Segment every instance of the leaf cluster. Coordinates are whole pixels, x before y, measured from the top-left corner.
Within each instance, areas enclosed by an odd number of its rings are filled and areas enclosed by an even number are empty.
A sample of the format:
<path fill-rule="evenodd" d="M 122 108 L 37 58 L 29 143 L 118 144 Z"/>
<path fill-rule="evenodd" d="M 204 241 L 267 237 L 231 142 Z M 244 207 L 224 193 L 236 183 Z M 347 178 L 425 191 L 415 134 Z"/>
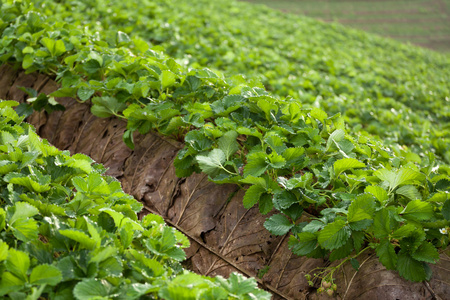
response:
<path fill-rule="evenodd" d="M 138 131 L 143 134 L 153 130 L 185 141 L 185 147 L 178 153 L 175 163 L 178 176 L 184 177 L 196 172 L 205 172 L 216 183 L 235 183 L 247 188 L 243 205 L 249 209 L 256 204 L 263 215 L 275 209 L 277 213 L 269 218 L 264 226 L 275 235 L 291 234 L 289 245 L 295 254 L 313 257 L 327 257 L 331 260 L 341 259 L 370 247 L 376 250 L 381 262 L 389 269 L 395 269 L 405 278 L 416 281 L 428 279 L 430 275 L 428 263 L 436 263 L 438 250 L 447 247 L 448 237 L 438 231 L 449 226 L 448 199 L 450 167 L 438 162 L 446 159 L 446 151 L 436 151 L 438 158 L 430 151 L 419 155 L 402 146 L 385 147 L 384 143 L 364 132 L 349 133 L 345 123 L 350 115 L 330 114 L 315 106 L 309 106 L 291 98 L 279 98 L 267 92 L 259 82 L 238 76 L 225 76 L 205 68 L 188 68 L 162 52 L 159 47 L 151 47 L 137 36 L 131 38 L 125 33 L 114 29 L 98 32 L 96 25 L 84 27 L 63 21 L 71 15 L 64 4 L 48 4 L 56 9 L 61 17 L 51 16 L 44 9 L 30 5 L 6 2 L 2 7 L 3 49 L 1 61 L 18 63 L 29 72 L 39 71 L 56 75 L 62 87 L 50 96 L 77 96 L 80 101 L 91 101 L 91 112 L 100 117 L 115 116 L 127 120 L 127 131 L 124 135 L 124 142 L 133 148 L 133 132 Z M 10 179 L 46 193 L 49 180 L 30 170 L 31 177 L 28 181 L 19 176 Z M 328 89 L 320 81 L 308 84 L 308 90 L 318 87 L 322 92 Z M 445 149 L 432 141 L 423 144 L 429 149 Z M 430 108 L 439 120 L 443 120 L 435 108 Z M 111 210 L 100 213 L 114 219 Z M 309 216 L 308 222 L 302 222 L 301 216 Z M 366 87 L 367 83 L 356 81 L 358 85 Z M 164 5 L 154 13 L 163 13 Z M 365 123 L 365 119 L 357 119 L 359 123 Z M 368 90 L 378 95 L 379 90 Z M 322 68 L 316 60 L 316 69 Z M 307 102 L 310 96 L 301 96 Z M 31 63 L 26 57 L 31 54 Z M 335 111 L 326 106 L 328 112 Z"/>
<path fill-rule="evenodd" d="M 184 248 L 189 247 L 189 240 L 184 235 L 165 224 L 162 217 L 150 214 L 138 221 L 137 214 L 143 206 L 132 197 L 124 193 L 118 180 L 102 175 L 106 169 L 101 165 L 95 164 L 91 158 L 81 154 L 69 155 L 68 151 L 60 151 L 37 136 L 32 126 L 24 122 L 11 107 L 19 104 L 13 101 L 1 101 L 0 109 L 0 296 L 8 296 L 12 299 L 39 299 L 43 297 L 54 299 L 138 299 L 144 297 L 173 299 L 250 299 L 250 295 L 263 299 L 269 299 L 268 293 L 258 289 L 254 279 L 248 279 L 234 273 L 229 279 L 203 277 L 184 270 L 179 263 L 185 259 Z"/>

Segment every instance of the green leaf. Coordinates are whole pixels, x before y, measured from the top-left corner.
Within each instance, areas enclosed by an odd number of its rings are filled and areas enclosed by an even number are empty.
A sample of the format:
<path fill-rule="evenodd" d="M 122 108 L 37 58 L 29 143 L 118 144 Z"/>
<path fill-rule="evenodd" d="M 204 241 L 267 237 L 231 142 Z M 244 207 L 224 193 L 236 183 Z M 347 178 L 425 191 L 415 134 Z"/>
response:
<path fill-rule="evenodd" d="M 439 259 L 439 253 L 435 246 L 432 244 L 428 242 L 423 242 L 418 248 L 416 251 L 411 254 L 411 257 L 415 259 L 416 260 L 429 263 L 436 263 Z"/>
<path fill-rule="evenodd" d="M 272 196 L 271 194 L 263 193 L 260 198 L 259 201 L 259 209 L 260 213 L 264 215 L 268 213 L 272 210 L 273 206 Z"/>
<path fill-rule="evenodd" d="M 54 45 L 53 54 L 53 56 L 59 56 L 66 52 L 66 50 L 64 42 L 61 40 L 57 40 Z"/>
<path fill-rule="evenodd" d="M 43 264 L 45 265 L 39 265 L 33 269 L 33 270 L 30 275 L 30 283 L 33 284 L 40 284 L 38 285 L 47 284 L 53 286 L 54 286 L 59 283 L 62 279 L 62 273 L 57 267 L 49 265 Z"/>
<path fill-rule="evenodd" d="M 55 43 L 55 41 L 47 37 L 45 37 L 41 39 L 41 44 L 46 47 L 49 52 L 53 55 Z"/>
<path fill-rule="evenodd" d="M 218 145 L 220 150 L 222 150 L 225 155 L 227 161 L 239 148 L 236 139 L 239 134 L 235 131 L 227 131 L 218 141 Z"/>
<path fill-rule="evenodd" d="M 38 226 L 37 222 L 33 219 L 29 219 L 21 218 L 15 221 L 14 224 L 10 225 L 13 233 L 16 238 L 24 242 L 28 242 L 36 240 L 38 236 Z"/>
<path fill-rule="evenodd" d="M 283 156 L 285 158 L 286 162 L 286 166 L 295 167 L 300 168 L 303 163 L 304 165 L 305 159 L 305 155 L 304 157 L 305 149 L 302 147 L 298 147 L 294 148 L 288 148 L 284 151 Z"/>
<path fill-rule="evenodd" d="M 334 167 L 335 177 L 337 177 L 343 172 L 351 169 L 360 168 L 364 168 L 366 165 L 364 163 L 360 162 L 356 159 L 352 158 L 345 158 L 343 159 L 338 160 L 334 163 Z"/>
<path fill-rule="evenodd" d="M 186 134 L 185 138 L 185 142 L 191 146 L 194 149 L 198 151 L 204 151 L 210 148 L 212 144 L 212 141 L 208 138 L 201 132 L 197 130 L 193 131 L 191 131 Z"/>
<path fill-rule="evenodd" d="M 22 68 L 26 70 L 27 69 L 31 67 L 33 65 L 34 61 L 33 56 L 29 54 L 28 54 L 24 56 L 22 63 Z"/>
<path fill-rule="evenodd" d="M 82 86 L 77 90 L 77 95 L 80 100 L 85 101 L 89 99 L 95 92 L 95 90 L 88 87 Z"/>
<path fill-rule="evenodd" d="M 400 214 L 405 218 L 411 220 L 417 221 L 421 221 L 428 220 L 432 218 L 434 214 L 433 211 L 433 207 L 430 203 L 419 200 L 413 200 L 415 201 L 410 201 L 404 209 Z"/>
<path fill-rule="evenodd" d="M 257 203 L 261 197 L 261 196 L 266 190 L 262 187 L 258 185 L 254 185 L 247 189 L 247 190 L 243 198 L 243 204 L 246 209 L 249 209 Z"/>
<path fill-rule="evenodd" d="M 278 210 L 282 210 L 287 209 L 293 205 L 294 204 L 299 202 L 299 201 L 295 195 L 295 194 L 286 190 L 283 190 L 280 192 L 275 193 L 273 199 L 275 206 Z"/>
<path fill-rule="evenodd" d="M 391 233 L 393 224 L 393 220 L 392 220 L 388 210 L 384 208 L 375 213 L 373 226 L 375 238 L 383 238 L 388 237 Z"/>
<path fill-rule="evenodd" d="M 4 259 L 5 261 L 8 255 L 8 244 L 0 240 L 0 262 L 4 261 Z"/>
<path fill-rule="evenodd" d="M 334 144 L 339 142 L 343 140 L 345 137 L 345 131 L 341 130 L 343 129 L 339 129 L 332 132 L 327 141 L 326 151 L 328 151 Z"/>
<path fill-rule="evenodd" d="M 59 230 L 59 233 L 64 236 L 75 241 L 79 243 L 89 250 L 93 250 L 95 248 L 96 242 L 85 233 L 77 230 L 70 229 L 66 229 L 64 230 Z"/>
<path fill-rule="evenodd" d="M 213 177 L 217 175 L 220 171 L 224 169 L 223 164 L 226 160 L 226 156 L 224 152 L 220 149 L 214 149 L 207 155 L 209 156 L 198 155 L 197 154 L 196 159 L 202 171 L 207 174 Z"/>
<path fill-rule="evenodd" d="M 6 174 L 3 179 L 6 183 L 7 182 L 15 184 L 26 187 L 29 190 L 36 193 L 41 193 L 46 192 L 51 189 L 49 184 L 41 184 L 34 180 L 33 180 L 31 176 L 27 176 L 23 174 L 19 173 L 13 173 Z"/>
<path fill-rule="evenodd" d="M 400 251 L 398 256 L 397 269 L 400 275 L 401 276 L 408 280 L 418 282 L 426 280 L 429 280 L 428 275 L 425 269 L 423 262 L 418 261 L 413 258 L 407 253 Z"/>
<path fill-rule="evenodd" d="M 377 256 L 379 257 L 380 261 L 386 268 L 390 270 L 394 270 L 396 267 L 398 258 L 393 245 L 390 243 L 388 239 L 383 239 L 377 247 L 376 250 Z"/>
<path fill-rule="evenodd" d="M 352 258 L 351 257 L 350 262 L 353 268 L 357 271 L 359 270 L 360 265 L 358 261 L 359 260 L 354 259 L 356 258 Z"/>
<path fill-rule="evenodd" d="M 384 181 L 388 182 L 391 192 L 397 187 L 404 184 L 412 183 L 416 180 L 420 180 L 424 178 L 424 175 L 410 168 L 406 167 L 402 167 L 399 171 L 392 171 L 385 169 L 381 169 L 374 172 L 375 176 Z"/>
<path fill-rule="evenodd" d="M 2 296 L 9 293 L 13 291 L 20 291 L 23 287 L 23 285 L 27 282 L 17 277 L 9 272 L 3 272 L 3 273 L 1 277 L 0 290 L 0 296 Z"/>
<path fill-rule="evenodd" d="M 247 156 L 247 163 L 244 168 L 244 176 L 252 175 L 253 176 L 258 177 L 263 174 L 266 170 L 268 166 L 266 162 L 267 156 L 267 154 L 263 152 L 256 152 Z"/>
<path fill-rule="evenodd" d="M 276 154 L 278 153 L 273 152 L 266 157 L 266 161 L 267 165 L 273 168 L 278 169 L 284 167 L 286 162 L 283 156 Z"/>
<path fill-rule="evenodd" d="M 389 199 L 388 194 L 386 190 L 379 186 L 367 186 L 365 190 L 366 193 L 370 193 L 371 194 L 382 204 L 387 203 L 385 202 Z"/>
<path fill-rule="evenodd" d="M 331 250 L 336 249 L 344 245 L 350 237 L 351 231 L 344 220 L 339 220 L 328 224 L 319 232 L 318 237 L 318 241 L 321 246 L 326 249 Z"/>
<path fill-rule="evenodd" d="M 260 140 L 262 139 L 262 135 L 256 128 L 238 127 L 237 130 L 238 133 L 243 135 L 252 136 L 259 138 Z"/>
<path fill-rule="evenodd" d="M 113 115 L 117 115 L 127 107 L 126 103 L 119 102 L 117 98 L 113 97 L 93 97 L 92 100 L 93 105 L 91 108 L 91 113 L 98 117 L 103 118 L 107 118 L 112 116 Z"/>
<path fill-rule="evenodd" d="M 264 222 L 264 227 L 268 230 L 273 234 L 278 236 L 286 234 L 294 225 L 287 217 L 281 214 L 276 214 L 267 219 L 265 223 Z"/>
<path fill-rule="evenodd" d="M 280 136 L 276 135 L 278 134 L 268 133 L 269 135 L 264 140 L 270 147 L 273 150 L 278 154 L 282 154 L 287 148 Z"/>
<path fill-rule="evenodd" d="M 450 220 L 450 199 L 448 199 L 448 201 L 447 199 L 442 207 L 442 210 L 441 211 L 443 215 L 443 216 L 446 220 Z"/>
<path fill-rule="evenodd" d="M 255 177 L 250 175 L 240 180 L 241 183 L 254 185 L 258 185 L 263 188 L 266 189 L 267 189 L 267 183 L 265 179 L 260 177 Z"/>
<path fill-rule="evenodd" d="M 348 257 L 352 252 L 354 248 L 353 247 L 353 243 L 352 239 L 348 239 L 348 241 L 342 246 L 332 251 L 329 257 L 330 262 L 331 261 L 334 261 Z"/>
<path fill-rule="evenodd" d="M 19 202 L 15 203 L 15 211 L 13 215 L 9 221 L 10 224 L 12 224 L 19 219 L 26 219 L 36 215 L 39 214 L 39 210 L 35 207 L 25 202 Z"/>
<path fill-rule="evenodd" d="M 435 185 L 436 190 L 446 191 L 450 191 L 450 178 L 445 178 L 437 181 Z"/>
<path fill-rule="evenodd" d="M 316 107 L 314 107 L 310 112 L 311 117 L 318 119 L 320 122 L 324 123 L 325 119 L 329 118 L 328 117 L 327 113 L 320 109 Z"/>
<path fill-rule="evenodd" d="M 131 41 L 128 35 L 125 33 L 121 31 L 118 31 L 117 34 L 117 44 L 120 46 L 126 45 L 131 42 Z"/>
<path fill-rule="evenodd" d="M 419 192 L 415 186 L 411 185 L 405 185 L 403 186 L 398 188 L 395 192 L 395 193 L 403 196 L 412 200 L 422 199 L 422 195 Z"/>
<path fill-rule="evenodd" d="M 111 295 L 112 286 L 105 280 L 100 281 L 96 279 L 90 278 L 92 279 L 85 279 L 77 284 L 74 289 L 73 293 L 76 299 L 81 300 L 94 299 L 102 297 L 107 297 Z"/>
<path fill-rule="evenodd" d="M 110 257 L 102 261 L 99 265 L 99 277 L 110 277 L 123 276 L 122 271 L 123 273 L 123 269 L 122 260 L 117 257 Z"/>
<path fill-rule="evenodd" d="M 404 237 L 410 236 L 413 232 L 417 230 L 417 228 L 412 224 L 408 223 L 395 230 L 391 237 L 395 239 L 400 239 Z"/>
<path fill-rule="evenodd" d="M 308 232 L 303 232 L 297 235 L 298 239 L 291 235 L 288 243 L 289 247 L 294 254 L 301 256 L 307 255 L 313 251 L 315 250 L 317 243 L 317 237 L 315 234 Z"/>
<path fill-rule="evenodd" d="M 28 254 L 24 252 L 11 248 L 9 251 L 8 256 L 5 263 L 6 269 L 19 278 L 24 282 L 27 282 L 27 275 L 28 269 L 30 266 L 30 260 Z"/>
<path fill-rule="evenodd" d="M 348 213 L 347 218 L 349 223 L 357 222 L 362 220 L 369 219 L 373 219 L 373 214 L 375 210 L 375 203 L 371 195 L 364 194 L 357 197 L 350 205 L 348 209 Z"/>
<path fill-rule="evenodd" d="M 163 70 L 160 76 L 161 84 L 161 90 L 163 90 L 169 87 L 174 85 L 176 81 L 177 76 L 172 72 L 167 70 Z"/>

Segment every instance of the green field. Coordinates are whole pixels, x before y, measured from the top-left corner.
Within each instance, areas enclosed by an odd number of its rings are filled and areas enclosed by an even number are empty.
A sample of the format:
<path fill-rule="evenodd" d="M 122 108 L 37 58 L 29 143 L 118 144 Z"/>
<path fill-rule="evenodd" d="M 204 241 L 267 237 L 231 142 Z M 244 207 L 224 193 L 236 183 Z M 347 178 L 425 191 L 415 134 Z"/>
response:
<path fill-rule="evenodd" d="M 59 0 L 0 0 L 0 99 L 21 101 L 0 101 L 0 298 L 16 299 L 188 299 L 270 299 L 310 299 L 324 299 L 321 294 L 337 296 L 341 299 L 381 299 L 446 298 L 450 289 L 448 272 L 450 229 L 450 55 L 343 26 L 240 1 L 228 0 Z M 392 27 L 377 24 L 377 31 L 405 37 L 404 30 L 413 29 L 415 36 L 422 36 L 433 28 L 444 28 L 436 37 L 446 35 L 445 23 L 431 22 L 429 28 L 412 21 L 410 26 L 399 23 Z M 400 11 L 402 2 L 376 2 L 377 12 Z M 408 2 L 409 12 L 431 9 L 424 1 Z M 336 14 L 345 14 L 331 2 L 320 2 Z M 366 10 L 353 8 L 355 20 Z M 318 13 L 317 5 L 302 6 Z"/>
<path fill-rule="evenodd" d="M 287 12 L 307 15 L 328 22 L 338 22 L 351 27 L 364 30 L 384 36 L 443 52 L 450 52 L 450 0 L 421 0 L 399 1 L 386 0 L 380 1 L 376 0 L 354 1 L 324 0 L 317 1 L 305 0 L 248 0 L 254 3 L 260 3 Z"/>

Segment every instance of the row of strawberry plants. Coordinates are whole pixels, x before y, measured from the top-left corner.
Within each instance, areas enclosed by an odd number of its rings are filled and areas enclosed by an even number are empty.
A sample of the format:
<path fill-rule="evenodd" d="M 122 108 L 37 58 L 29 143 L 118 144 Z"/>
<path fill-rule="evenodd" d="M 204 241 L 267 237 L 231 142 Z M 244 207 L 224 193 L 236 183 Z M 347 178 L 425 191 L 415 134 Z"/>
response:
<path fill-rule="evenodd" d="M 1 101 L 0 106 L 0 261 L 0 296 L 7 296 L 11 299 L 39 299 L 43 297 L 53 299 L 139 299 L 145 295 L 167 299 L 242 299 L 271 299 L 268 293 L 257 289 L 255 280 L 232 274 L 229 279 L 203 277 L 183 270 L 180 264 L 185 258 L 184 248 L 189 246 L 189 240 L 179 232 L 165 224 L 160 216 L 148 214 L 140 222 L 136 216 L 143 206 L 131 196 L 123 192 L 118 181 L 102 174 L 106 169 L 101 165 L 95 164 L 91 158 L 81 154 L 69 155 L 68 151 L 60 151 L 38 137 L 32 126 L 23 121 L 12 108 L 19 103 L 12 101 Z"/>
<path fill-rule="evenodd" d="M 260 78 L 273 95 L 301 99 L 304 105 L 319 107 L 330 114 L 342 113 L 347 124 L 351 126 L 353 131 L 366 131 L 379 136 L 383 143 L 395 147 L 408 147 L 418 154 L 434 151 L 439 159 L 450 163 L 449 138 L 450 132 L 448 102 L 450 98 L 448 57 L 426 50 L 334 25 L 323 24 L 314 20 L 281 13 L 261 7 L 235 1 L 223 0 L 216 1 L 144 0 L 134 1 L 100 0 L 93 1 L 71 0 L 45 5 L 45 11 L 56 11 L 62 19 L 75 20 L 93 31 L 120 30 L 164 47 L 168 54 L 191 66 L 204 66 L 225 71 L 229 74 L 245 74 L 254 78 Z M 136 15 L 135 8 L 138 4 L 142 13 Z M 105 38 L 112 40 L 116 37 L 112 35 Z M 69 9 L 76 6 L 76 11 Z"/>
<path fill-rule="evenodd" d="M 249 185 L 244 198 L 244 205 L 249 208 L 257 204 L 264 215 L 275 208 L 279 213 L 269 218 L 265 224 L 267 229 L 278 236 L 292 232 L 289 245 L 295 254 L 313 257 L 327 257 L 331 260 L 351 257 L 352 252 L 359 253 L 370 248 L 375 249 L 383 265 L 390 269 L 398 270 L 401 276 L 417 282 L 431 277 L 427 263 L 438 261 L 438 249 L 447 247 L 449 234 L 442 234 L 449 225 L 449 209 L 450 167 L 443 165 L 437 166 L 434 155 L 429 153 L 421 158 L 407 150 L 395 149 L 395 154 L 367 136 L 346 134 L 344 121 L 340 114 L 329 116 L 318 108 L 305 108 L 296 100 L 274 98 L 256 82 L 248 82 L 240 76 L 225 78 L 207 69 L 186 70 L 173 59 L 156 50 L 149 50 L 148 45 L 140 39 L 131 39 L 123 32 L 93 32 L 58 20 L 58 16 L 45 16 L 31 5 L 13 3 L 2 7 L 3 32 L 1 41 L 4 48 L 1 58 L 4 62 L 18 62 L 28 72 L 40 71 L 55 75 L 62 85 L 61 89 L 51 96 L 78 96 L 80 101 L 92 100 L 92 113 L 101 117 L 115 116 L 126 119 L 128 129 L 123 136 L 125 141 L 131 148 L 133 132 L 138 131 L 143 134 L 151 130 L 185 140 L 185 148 L 180 151 L 175 162 L 178 177 L 188 176 L 194 172 L 204 171 L 215 182 Z M 33 98 L 30 107 L 51 109 L 52 97 L 42 95 Z M 314 216 L 309 222 L 298 223 L 304 211 Z M 29 107 L 21 106 L 20 111 L 26 113 Z"/>

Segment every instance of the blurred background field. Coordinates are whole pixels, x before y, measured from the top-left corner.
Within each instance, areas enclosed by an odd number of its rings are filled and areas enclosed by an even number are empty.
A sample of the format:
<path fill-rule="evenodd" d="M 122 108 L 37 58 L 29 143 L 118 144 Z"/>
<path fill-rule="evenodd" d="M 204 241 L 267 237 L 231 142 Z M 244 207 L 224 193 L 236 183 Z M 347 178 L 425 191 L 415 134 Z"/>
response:
<path fill-rule="evenodd" d="M 348 26 L 392 38 L 406 43 L 410 43 L 442 52 L 450 53 L 450 0 L 409 0 L 405 1 L 391 0 L 353 0 L 349 1 L 341 0 L 247 0 L 247 1 L 261 4 L 290 13 L 301 14 L 328 22 L 338 22 Z"/>

